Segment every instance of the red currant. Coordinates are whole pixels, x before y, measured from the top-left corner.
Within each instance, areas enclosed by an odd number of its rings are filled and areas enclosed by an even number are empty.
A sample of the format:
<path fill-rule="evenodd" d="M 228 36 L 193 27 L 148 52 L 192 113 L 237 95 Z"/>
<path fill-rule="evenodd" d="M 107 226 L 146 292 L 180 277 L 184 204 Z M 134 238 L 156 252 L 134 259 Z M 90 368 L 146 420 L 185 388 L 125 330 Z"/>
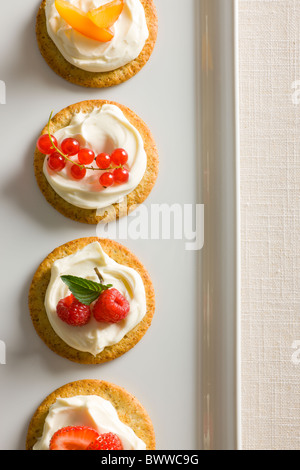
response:
<path fill-rule="evenodd" d="M 68 156 L 72 156 L 77 155 L 80 149 L 80 145 L 78 141 L 76 139 L 72 138 L 67 138 L 63 140 L 61 144 L 61 149 L 64 154 Z"/>
<path fill-rule="evenodd" d="M 96 163 L 99 168 L 104 169 L 108 169 L 111 164 L 111 160 L 110 155 L 109 155 L 105 153 L 100 153 L 96 158 Z"/>
<path fill-rule="evenodd" d="M 51 170 L 56 171 L 60 171 L 65 167 L 66 163 L 66 161 L 64 157 L 57 152 L 51 154 L 48 159 L 48 165 Z"/>
<path fill-rule="evenodd" d="M 84 165 L 90 164 L 94 161 L 95 155 L 95 154 L 92 150 L 86 148 L 80 149 L 78 153 L 78 162 Z"/>
<path fill-rule="evenodd" d="M 121 184 L 126 183 L 129 179 L 129 171 L 123 168 L 116 168 L 113 173 L 115 183 L 117 184 Z"/>
<path fill-rule="evenodd" d="M 55 152 L 56 152 L 56 150 L 53 146 L 48 134 L 41 135 L 37 142 L 37 147 L 39 151 L 45 155 L 49 155 Z M 51 135 L 51 137 L 55 146 L 57 147 L 58 143 L 57 144 L 57 140 L 55 137 Z"/>
<path fill-rule="evenodd" d="M 116 149 L 111 155 L 111 159 L 114 164 L 118 166 L 120 165 L 124 165 L 127 163 L 128 159 L 128 155 L 126 151 L 124 149 L 120 148 L 118 149 Z"/>
<path fill-rule="evenodd" d="M 113 174 L 109 172 L 106 172 L 101 175 L 99 180 L 101 185 L 104 187 L 109 187 L 113 185 L 114 183 L 114 176 Z"/>
<path fill-rule="evenodd" d="M 80 180 L 84 178 L 86 174 L 86 169 L 83 167 L 77 166 L 79 165 L 74 164 L 71 168 L 71 174 L 74 179 Z"/>

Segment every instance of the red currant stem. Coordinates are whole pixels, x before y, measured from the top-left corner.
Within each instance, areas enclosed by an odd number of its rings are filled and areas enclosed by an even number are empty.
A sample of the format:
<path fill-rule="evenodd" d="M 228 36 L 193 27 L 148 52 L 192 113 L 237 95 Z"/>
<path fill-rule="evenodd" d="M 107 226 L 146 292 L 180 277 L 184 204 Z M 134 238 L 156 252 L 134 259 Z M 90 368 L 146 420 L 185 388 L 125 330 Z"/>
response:
<path fill-rule="evenodd" d="M 71 163 L 77 166 L 81 169 L 85 168 L 87 170 L 99 171 L 102 169 L 83 165 L 72 160 L 59 149 L 55 144 L 52 138 L 50 131 L 50 123 L 53 115 L 53 111 L 52 111 L 49 118 L 48 123 L 48 133 L 50 141 L 54 149 L 64 158 Z"/>
<path fill-rule="evenodd" d="M 49 118 L 48 123 L 48 132 L 49 138 L 51 142 L 52 145 L 59 154 L 68 161 L 82 168 L 82 165 L 78 164 L 75 162 L 74 162 L 59 149 L 55 144 L 52 138 L 50 131 L 50 123 L 52 118 L 53 112 L 54 111 L 52 111 Z"/>

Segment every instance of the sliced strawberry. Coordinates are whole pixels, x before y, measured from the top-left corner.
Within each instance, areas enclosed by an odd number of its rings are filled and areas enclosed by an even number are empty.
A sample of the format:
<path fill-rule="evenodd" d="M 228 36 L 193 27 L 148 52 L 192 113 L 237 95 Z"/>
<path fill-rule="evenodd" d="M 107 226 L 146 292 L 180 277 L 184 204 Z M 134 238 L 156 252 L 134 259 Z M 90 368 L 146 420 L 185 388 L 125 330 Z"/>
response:
<path fill-rule="evenodd" d="M 56 432 L 52 437 L 49 448 L 51 450 L 86 450 L 88 445 L 93 441 L 99 437 L 99 433 L 93 429 L 89 427 L 85 426 L 69 426 L 61 429 Z"/>
<path fill-rule="evenodd" d="M 107 434 L 102 434 L 95 440 L 91 442 L 88 446 L 86 450 L 123 450 L 123 446 L 121 441 L 119 437 L 115 434 L 111 433 L 105 433 Z"/>

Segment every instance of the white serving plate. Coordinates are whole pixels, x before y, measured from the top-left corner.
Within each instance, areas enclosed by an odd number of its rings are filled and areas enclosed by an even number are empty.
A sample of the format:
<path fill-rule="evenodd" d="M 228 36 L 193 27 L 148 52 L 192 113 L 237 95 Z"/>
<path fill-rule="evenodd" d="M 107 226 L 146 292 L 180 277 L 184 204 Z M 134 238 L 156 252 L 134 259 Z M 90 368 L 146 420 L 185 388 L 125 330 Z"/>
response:
<path fill-rule="evenodd" d="M 239 241 L 238 148 L 236 4 L 233 0 L 162 0 L 156 1 L 159 17 L 159 36 L 152 59 L 137 76 L 120 86 L 103 90 L 86 89 L 67 83 L 52 72 L 41 57 L 35 39 L 35 17 L 39 4 L 38 0 L 19 1 L 18 8 L 10 2 L 3 3 L 0 21 L 0 80 L 6 83 L 6 104 L 0 104 L 2 170 L 0 174 L 1 254 L 1 290 L 0 345 L 6 349 L 6 364 L 0 364 L 0 413 L 1 419 L 0 450 L 24 450 L 27 426 L 37 406 L 53 390 L 68 382 L 88 378 L 99 378 L 119 384 L 135 394 L 148 410 L 155 426 L 158 450 L 236 449 L 240 447 L 239 346 Z M 155 136 L 160 154 L 160 174 L 155 188 L 144 206 L 148 211 L 162 204 L 179 206 L 205 204 L 205 244 L 201 251 L 186 250 L 187 239 L 136 239 L 118 240 L 132 250 L 144 263 L 152 277 L 156 291 L 157 307 L 152 326 L 140 343 L 123 357 L 101 366 L 84 366 L 67 361 L 51 352 L 37 336 L 31 322 L 27 305 L 28 290 L 33 274 L 44 257 L 58 245 L 80 237 L 97 235 L 96 227 L 79 224 L 63 217 L 45 201 L 35 182 L 32 165 L 35 142 L 50 113 L 82 100 L 99 98 L 115 100 L 130 107 L 144 119 Z M 203 62 L 203 53 L 210 44 L 213 69 L 207 68 L 210 62 Z M 119 225 L 122 232 L 126 221 L 122 220 Z"/>

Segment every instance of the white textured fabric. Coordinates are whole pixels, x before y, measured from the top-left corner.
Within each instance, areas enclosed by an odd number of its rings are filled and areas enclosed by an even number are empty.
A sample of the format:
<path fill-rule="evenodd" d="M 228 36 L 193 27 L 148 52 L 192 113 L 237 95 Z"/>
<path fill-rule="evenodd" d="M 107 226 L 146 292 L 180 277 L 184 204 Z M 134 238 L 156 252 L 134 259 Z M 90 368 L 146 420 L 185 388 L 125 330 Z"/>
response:
<path fill-rule="evenodd" d="M 239 0 L 240 61 L 241 157 L 242 283 L 242 425 L 244 449 L 300 449 L 300 225 L 300 0 Z"/>

